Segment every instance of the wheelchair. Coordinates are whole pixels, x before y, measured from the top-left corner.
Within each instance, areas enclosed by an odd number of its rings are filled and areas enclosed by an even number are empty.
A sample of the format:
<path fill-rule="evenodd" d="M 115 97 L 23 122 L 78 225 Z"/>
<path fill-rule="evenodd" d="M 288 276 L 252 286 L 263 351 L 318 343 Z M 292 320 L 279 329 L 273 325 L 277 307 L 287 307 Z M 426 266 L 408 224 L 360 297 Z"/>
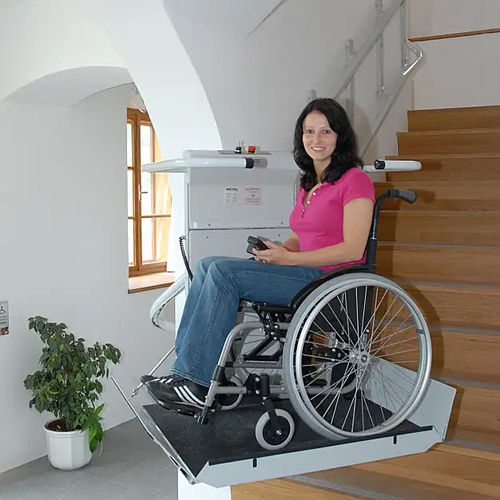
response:
<path fill-rule="evenodd" d="M 218 410 L 228 411 L 237 408 L 245 398 L 261 404 L 265 410 L 255 425 L 255 437 L 260 446 L 267 450 L 279 450 L 291 442 L 295 431 L 294 412 L 314 433 L 332 440 L 365 438 L 386 433 L 402 424 L 415 410 L 424 396 L 428 385 L 431 365 L 431 341 L 426 321 L 418 307 L 405 290 L 392 281 L 375 273 L 378 219 L 382 203 L 388 198 L 401 199 L 412 204 L 416 199 L 416 192 L 393 189 L 382 194 L 375 203 L 371 229 L 366 249 L 366 264 L 343 267 L 323 274 L 300 291 L 288 305 L 242 302 L 239 313 L 240 320 L 254 314 L 258 320 L 238 321 L 227 337 L 211 382 L 203 409 L 187 411 L 203 425 Z M 288 400 L 292 411 L 278 407 L 281 400 Z M 152 375 L 173 349 L 151 370 Z"/>

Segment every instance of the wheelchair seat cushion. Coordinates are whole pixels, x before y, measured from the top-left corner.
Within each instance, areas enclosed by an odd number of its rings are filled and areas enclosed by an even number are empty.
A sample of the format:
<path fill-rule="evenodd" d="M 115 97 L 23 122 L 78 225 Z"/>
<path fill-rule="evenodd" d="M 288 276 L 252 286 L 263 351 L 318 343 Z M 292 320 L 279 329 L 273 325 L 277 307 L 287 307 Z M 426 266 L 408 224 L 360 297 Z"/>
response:
<path fill-rule="evenodd" d="M 299 291 L 289 304 L 290 309 L 294 311 L 299 307 L 307 296 L 315 289 L 327 281 L 340 276 L 351 273 L 364 272 L 374 273 L 375 269 L 375 266 L 367 264 L 358 264 L 360 265 L 347 266 L 330 271 L 323 274 L 309 283 L 306 287 Z"/>

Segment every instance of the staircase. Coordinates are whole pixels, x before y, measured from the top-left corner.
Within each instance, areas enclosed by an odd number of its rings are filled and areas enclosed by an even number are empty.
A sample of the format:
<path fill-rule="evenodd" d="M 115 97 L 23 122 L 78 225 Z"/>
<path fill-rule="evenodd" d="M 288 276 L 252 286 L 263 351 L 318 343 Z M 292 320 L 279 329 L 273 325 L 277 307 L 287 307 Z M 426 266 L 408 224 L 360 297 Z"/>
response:
<path fill-rule="evenodd" d="M 413 111 L 408 112 L 409 131 L 398 134 L 398 156 L 391 159 L 414 159 L 422 162 L 422 171 L 389 173 L 386 182 L 376 184 L 379 193 L 393 187 L 417 190 L 419 199 L 412 205 L 390 199 L 381 215 L 377 264 L 379 273 L 397 281 L 414 297 L 426 316 L 433 342 L 433 377 L 458 388 L 446 441 L 426 453 L 282 479 L 232 487 L 233 500 L 266 499 L 358 499 L 362 498 L 421 499 L 483 499 L 500 498 L 500 106 L 483 107 Z"/>

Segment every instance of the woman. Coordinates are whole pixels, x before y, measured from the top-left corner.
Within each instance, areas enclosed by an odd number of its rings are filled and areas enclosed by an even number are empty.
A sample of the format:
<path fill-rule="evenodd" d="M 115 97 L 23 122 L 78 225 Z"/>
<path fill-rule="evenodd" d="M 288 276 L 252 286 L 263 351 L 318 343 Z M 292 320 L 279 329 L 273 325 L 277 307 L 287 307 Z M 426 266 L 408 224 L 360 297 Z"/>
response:
<path fill-rule="evenodd" d="M 149 390 L 158 401 L 165 405 L 202 407 L 215 368 L 227 336 L 234 325 L 240 299 L 277 304 L 288 304 L 299 290 L 324 272 L 340 267 L 364 262 L 364 253 L 371 223 L 375 195 L 373 183 L 361 169 L 362 161 L 357 155 L 356 138 L 344 109 L 333 99 L 321 98 L 309 103 L 297 120 L 294 137 L 294 159 L 302 172 L 300 189 L 290 219 L 290 226 L 293 232 L 289 239 L 280 245 L 265 240 L 268 249 L 254 252 L 255 258 L 250 260 L 222 257 L 209 257 L 201 260 L 196 269 L 176 338 L 177 358 L 172 368 L 172 375 L 158 378 L 147 376 L 142 378 Z"/>

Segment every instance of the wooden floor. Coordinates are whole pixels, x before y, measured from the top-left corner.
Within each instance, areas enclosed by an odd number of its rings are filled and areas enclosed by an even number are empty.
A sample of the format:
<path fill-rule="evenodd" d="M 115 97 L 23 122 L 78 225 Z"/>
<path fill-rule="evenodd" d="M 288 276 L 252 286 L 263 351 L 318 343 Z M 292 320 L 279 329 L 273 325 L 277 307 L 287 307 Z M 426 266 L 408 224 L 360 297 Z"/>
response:
<path fill-rule="evenodd" d="M 474 108 L 410 111 L 408 115 L 409 131 L 398 134 L 399 156 L 391 158 L 418 159 L 424 168 L 420 171 L 389 174 L 386 182 L 376 185 L 379 193 L 393 187 L 417 190 L 420 199 L 413 205 L 392 202 L 385 205 L 381 217 L 377 263 L 379 271 L 401 283 L 423 310 L 433 341 L 432 376 L 458 388 L 446 441 L 426 453 L 308 474 L 302 476 L 232 487 L 233 500 L 262 499 L 326 499 L 385 498 L 445 500 L 452 499 L 491 499 L 500 497 L 500 105 Z"/>

